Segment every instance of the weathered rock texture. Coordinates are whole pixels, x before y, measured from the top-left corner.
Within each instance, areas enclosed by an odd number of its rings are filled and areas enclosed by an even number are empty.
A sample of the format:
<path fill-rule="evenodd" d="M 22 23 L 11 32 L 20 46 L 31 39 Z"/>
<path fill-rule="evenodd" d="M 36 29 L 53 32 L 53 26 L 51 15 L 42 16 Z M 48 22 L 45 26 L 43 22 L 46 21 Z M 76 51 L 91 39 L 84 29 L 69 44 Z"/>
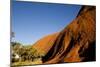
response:
<path fill-rule="evenodd" d="M 60 32 L 55 34 L 50 35 L 40 40 L 35 44 L 35 48 L 40 49 L 38 50 L 44 51 L 46 55 L 43 58 L 43 63 L 46 64 L 56 63 L 71 62 L 75 62 L 90 61 L 94 61 L 97 59 L 95 57 L 96 53 L 95 55 L 96 43 L 96 7 L 94 6 L 82 6 L 82 7 L 75 19 L 67 26 Z"/>

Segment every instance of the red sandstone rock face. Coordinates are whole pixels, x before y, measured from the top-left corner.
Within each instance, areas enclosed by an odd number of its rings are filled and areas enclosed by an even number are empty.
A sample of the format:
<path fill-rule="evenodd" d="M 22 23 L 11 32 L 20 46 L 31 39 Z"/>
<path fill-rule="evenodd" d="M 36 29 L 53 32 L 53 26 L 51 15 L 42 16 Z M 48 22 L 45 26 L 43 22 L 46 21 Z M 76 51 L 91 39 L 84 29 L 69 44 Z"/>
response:
<path fill-rule="evenodd" d="M 68 62 L 74 62 L 89 61 L 95 61 L 95 56 L 96 58 L 95 54 L 96 38 L 96 7 L 94 6 L 83 6 L 80 11 L 76 18 L 64 29 L 60 32 L 55 34 L 49 35 L 48 36 L 43 38 L 44 39 L 41 39 L 36 43 L 34 47 L 45 52 L 46 55 L 43 58 L 44 65 L 45 64 L 57 63 Z"/>
<path fill-rule="evenodd" d="M 33 47 L 39 51 L 40 53 L 41 51 L 45 54 L 49 51 L 53 44 L 56 39 L 56 38 L 58 35 L 58 33 L 56 33 L 54 34 L 48 35 L 42 38 L 36 42 L 33 46 Z"/>

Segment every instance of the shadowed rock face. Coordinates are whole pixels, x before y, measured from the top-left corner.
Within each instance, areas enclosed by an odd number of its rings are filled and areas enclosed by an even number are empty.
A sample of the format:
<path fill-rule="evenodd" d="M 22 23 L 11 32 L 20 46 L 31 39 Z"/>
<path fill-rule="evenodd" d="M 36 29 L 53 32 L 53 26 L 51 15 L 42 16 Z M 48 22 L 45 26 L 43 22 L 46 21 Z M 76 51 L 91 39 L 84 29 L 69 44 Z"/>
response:
<path fill-rule="evenodd" d="M 89 61 L 93 61 L 97 60 L 95 59 L 96 55 L 95 57 L 96 53 L 95 55 L 96 43 L 96 7 L 94 6 L 83 6 L 79 12 L 76 18 L 67 26 L 60 32 L 56 34 L 51 34 L 55 36 L 50 37 L 52 36 L 49 37 L 52 42 L 50 45 L 51 45 L 49 48 L 49 46 L 45 49 L 49 49 L 48 50 L 42 49 L 43 50 L 47 53 L 46 54 L 42 59 L 43 59 L 43 63 L 46 64 L 56 63 L 69 62 L 74 62 Z M 42 39 L 38 41 L 40 43 L 38 44 L 34 44 L 37 45 L 37 47 L 35 48 L 41 49 L 41 47 L 38 47 L 38 45 L 40 45 L 45 48 L 46 47 L 45 46 L 49 45 L 47 44 L 51 42 L 45 38 Z M 45 41 L 43 45 L 42 42 L 42 41 Z"/>

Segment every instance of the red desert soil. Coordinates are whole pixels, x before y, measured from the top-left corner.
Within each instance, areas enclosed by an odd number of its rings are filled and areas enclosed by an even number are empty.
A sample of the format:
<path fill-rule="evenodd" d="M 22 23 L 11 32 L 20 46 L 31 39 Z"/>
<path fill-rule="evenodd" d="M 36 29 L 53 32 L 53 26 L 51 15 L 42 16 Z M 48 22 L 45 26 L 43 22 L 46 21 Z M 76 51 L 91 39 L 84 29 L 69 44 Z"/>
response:
<path fill-rule="evenodd" d="M 69 62 L 75 62 L 90 61 L 95 61 L 95 53 L 96 43 L 95 45 L 96 41 L 96 7 L 94 6 L 82 6 L 82 7 L 75 19 L 67 26 L 61 31 L 60 31 L 58 35 L 58 33 L 49 35 L 43 38 L 36 42 L 33 46 L 34 47 L 39 50 L 42 51 L 44 51 L 46 55 L 41 59 L 43 59 L 43 63 L 46 64 L 56 63 Z"/>

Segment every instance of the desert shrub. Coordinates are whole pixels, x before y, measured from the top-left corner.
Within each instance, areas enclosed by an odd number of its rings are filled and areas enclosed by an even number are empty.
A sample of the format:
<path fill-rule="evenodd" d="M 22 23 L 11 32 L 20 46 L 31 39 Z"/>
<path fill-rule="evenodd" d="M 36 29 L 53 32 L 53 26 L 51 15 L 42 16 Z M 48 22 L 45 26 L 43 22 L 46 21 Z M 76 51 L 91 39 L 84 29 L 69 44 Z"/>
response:
<path fill-rule="evenodd" d="M 13 52 L 12 55 L 15 53 L 19 55 L 20 59 L 18 60 L 23 62 L 26 61 L 34 61 L 34 59 L 38 58 L 42 58 L 44 56 L 44 52 L 43 51 L 39 51 L 30 45 L 24 46 L 21 44 L 17 42 L 12 42 L 12 48 Z M 15 62 L 15 61 L 17 62 L 19 61 L 13 58 L 15 57 L 12 57 L 12 61 Z"/>

